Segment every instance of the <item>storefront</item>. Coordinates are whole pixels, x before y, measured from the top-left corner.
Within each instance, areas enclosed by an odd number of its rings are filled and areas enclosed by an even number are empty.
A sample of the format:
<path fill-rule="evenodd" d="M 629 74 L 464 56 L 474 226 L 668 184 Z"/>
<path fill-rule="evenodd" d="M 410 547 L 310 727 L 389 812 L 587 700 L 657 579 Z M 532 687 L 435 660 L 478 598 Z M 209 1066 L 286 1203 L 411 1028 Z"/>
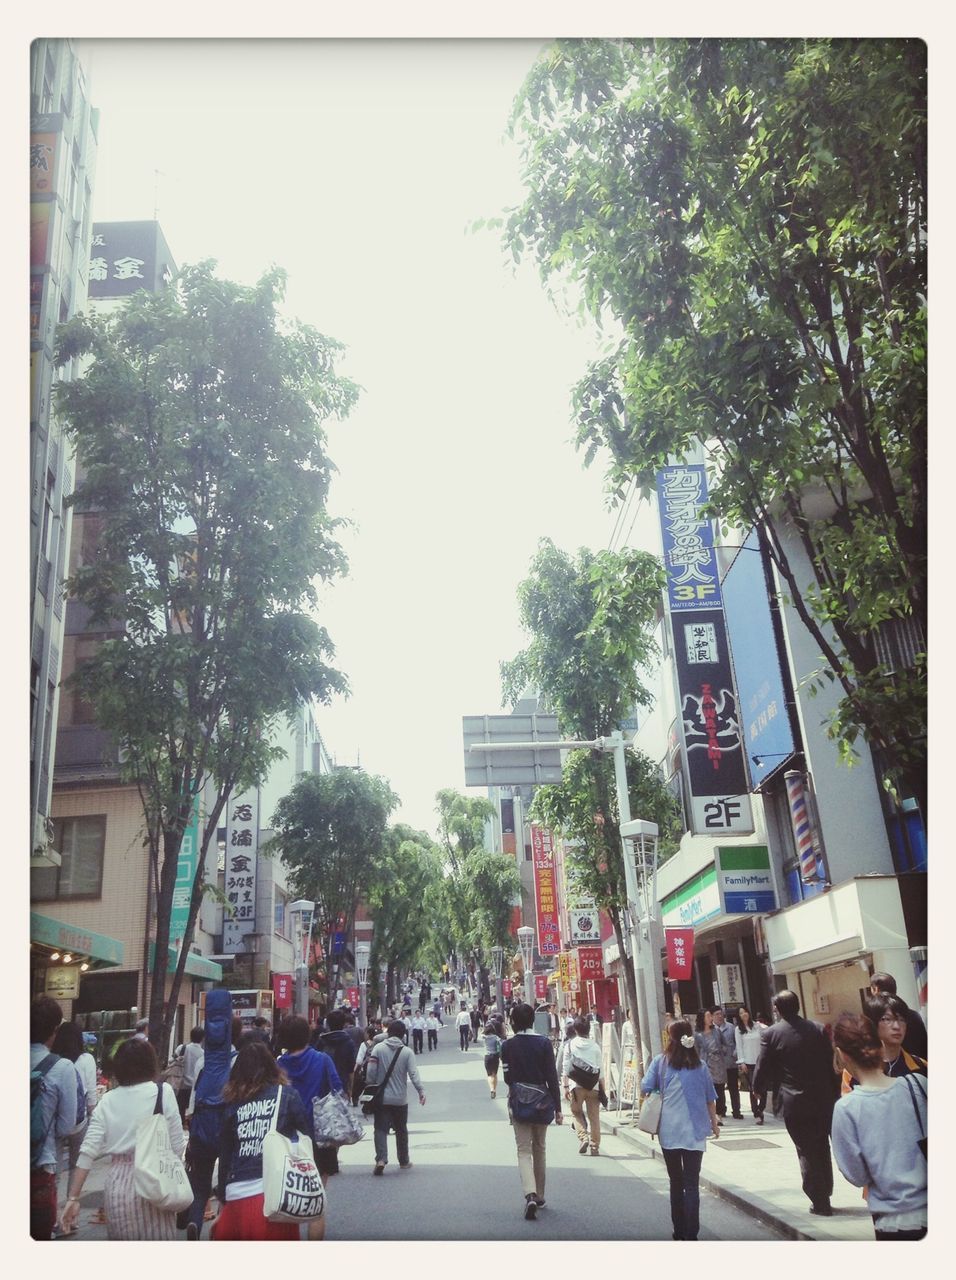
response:
<path fill-rule="evenodd" d="M 138 972 L 124 972 L 125 950 L 121 941 L 68 922 L 30 912 L 31 970 L 31 997 L 47 994 L 60 1003 L 66 1020 L 74 1019 L 86 1030 L 94 1031 L 98 1037 L 95 1057 L 102 1062 L 104 1031 L 109 1029 L 100 1015 L 92 1020 L 87 1015 L 101 995 L 113 1003 L 95 1005 L 98 1014 L 103 1008 L 120 1011 L 119 1020 L 126 1026 L 135 1010 Z"/>

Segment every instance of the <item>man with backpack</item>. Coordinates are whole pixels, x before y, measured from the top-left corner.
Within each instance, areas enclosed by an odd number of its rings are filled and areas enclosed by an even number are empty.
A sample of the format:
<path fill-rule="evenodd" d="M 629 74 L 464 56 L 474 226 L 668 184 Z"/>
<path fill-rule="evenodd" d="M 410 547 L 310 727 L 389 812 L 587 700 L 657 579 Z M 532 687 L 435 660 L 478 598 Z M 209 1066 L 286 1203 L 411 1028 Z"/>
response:
<path fill-rule="evenodd" d="M 187 1166 L 194 1199 L 188 1212 L 187 1240 L 198 1240 L 201 1234 L 205 1208 L 212 1189 L 213 1169 L 219 1153 L 225 1108 L 222 1093 L 237 1052 L 233 1045 L 231 993 L 221 988 L 208 992 L 205 1005 L 205 1029 L 203 1061 L 193 1089 L 192 1110 L 189 1120 L 189 1141 L 187 1151 Z"/>
<path fill-rule="evenodd" d="M 78 1104 L 78 1076 L 72 1061 L 49 1052 L 62 1018 L 62 1009 L 58 1002 L 46 995 L 33 1000 L 30 1012 L 30 1237 L 35 1240 L 50 1240 L 57 1220 L 57 1138 L 69 1136 L 82 1118 Z"/>
<path fill-rule="evenodd" d="M 562 1079 L 564 1095 L 569 1101 L 579 1143 L 579 1154 L 599 1155 L 600 1137 L 600 1076 L 602 1064 L 601 1048 L 590 1036 L 590 1022 L 582 1015 L 574 1021 L 572 1038 L 566 1040 L 562 1057 Z"/>

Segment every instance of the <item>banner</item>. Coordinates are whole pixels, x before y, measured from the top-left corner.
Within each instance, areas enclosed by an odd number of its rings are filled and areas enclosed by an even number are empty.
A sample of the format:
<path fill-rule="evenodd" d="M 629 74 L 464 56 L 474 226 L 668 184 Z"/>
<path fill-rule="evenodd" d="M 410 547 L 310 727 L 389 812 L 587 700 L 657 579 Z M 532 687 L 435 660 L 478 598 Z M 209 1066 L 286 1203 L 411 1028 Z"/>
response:
<path fill-rule="evenodd" d="M 581 987 L 580 972 L 578 964 L 578 957 L 576 951 L 570 951 L 568 955 L 569 989 L 574 992 L 579 992 Z"/>
<path fill-rule="evenodd" d="M 190 904 L 198 863 L 200 839 L 200 803 L 197 795 L 194 805 L 190 821 L 184 832 L 177 864 L 176 880 L 173 893 L 169 930 L 169 940 L 173 943 L 183 938 L 187 924 Z"/>
<path fill-rule="evenodd" d="M 558 959 L 558 966 L 560 981 L 563 989 L 569 989 L 570 983 L 570 958 L 568 952 L 560 952 Z"/>
<path fill-rule="evenodd" d="M 589 980 L 605 978 L 602 947 L 578 947 L 577 952 L 578 969 L 581 981 L 585 982 Z"/>
<path fill-rule="evenodd" d="M 274 1006 L 277 1010 L 291 1007 L 293 996 L 293 975 L 285 973 L 274 973 L 272 977 L 272 983 L 274 998 Z"/>
<path fill-rule="evenodd" d="M 255 900 L 258 847 L 258 788 L 253 788 L 230 799 L 227 809 L 229 815 L 226 828 L 225 867 L 225 889 L 228 905 L 224 910 L 223 927 L 223 954 L 234 954 L 245 951 L 245 938 L 255 931 Z"/>
<path fill-rule="evenodd" d="M 351 1009 L 358 1010 L 360 1006 L 360 992 L 358 986 L 350 986 L 346 992 L 346 997 Z"/>
<path fill-rule="evenodd" d="M 690 980 L 693 976 L 694 940 L 694 928 L 664 928 L 665 936 L 668 978 L 672 980 Z"/>
<path fill-rule="evenodd" d="M 534 887 L 538 946 L 539 955 L 554 956 L 560 953 L 560 934 L 555 879 L 553 835 L 549 829 L 531 824 Z"/>
<path fill-rule="evenodd" d="M 547 975 L 543 974 L 536 974 L 534 977 L 534 991 L 536 999 L 543 1000 L 547 1000 L 548 988 Z"/>
<path fill-rule="evenodd" d="M 691 827 L 694 834 L 734 833 L 749 834 L 754 831 L 742 732 L 720 591 L 719 573 L 709 519 L 700 513 L 707 500 L 706 476 L 703 466 L 669 466 L 658 472 L 657 487 L 679 707 L 679 723 L 689 792 Z"/>
<path fill-rule="evenodd" d="M 512 995 L 513 985 L 511 979 L 505 978 L 501 978 L 501 991 L 502 997 L 507 998 Z"/>

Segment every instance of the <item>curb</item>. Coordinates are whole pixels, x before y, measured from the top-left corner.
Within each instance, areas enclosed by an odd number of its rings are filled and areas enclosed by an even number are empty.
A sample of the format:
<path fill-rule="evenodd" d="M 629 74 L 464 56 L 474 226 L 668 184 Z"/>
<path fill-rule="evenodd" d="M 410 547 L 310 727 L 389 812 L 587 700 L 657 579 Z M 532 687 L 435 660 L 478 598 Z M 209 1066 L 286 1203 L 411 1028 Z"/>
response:
<path fill-rule="evenodd" d="M 771 1227 L 789 1239 L 813 1241 L 820 1238 L 807 1234 L 784 1219 L 770 1206 L 756 1198 L 748 1197 L 712 1179 L 702 1171 L 699 1179 L 700 1185 L 743 1212 Z M 619 1122 L 605 1122 L 602 1117 L 602 1129 L 622 1138 L 653 1158 L 662 1161 L 663 1155 L 658 1144 L 638 1136 L 639 1131 Z"/>

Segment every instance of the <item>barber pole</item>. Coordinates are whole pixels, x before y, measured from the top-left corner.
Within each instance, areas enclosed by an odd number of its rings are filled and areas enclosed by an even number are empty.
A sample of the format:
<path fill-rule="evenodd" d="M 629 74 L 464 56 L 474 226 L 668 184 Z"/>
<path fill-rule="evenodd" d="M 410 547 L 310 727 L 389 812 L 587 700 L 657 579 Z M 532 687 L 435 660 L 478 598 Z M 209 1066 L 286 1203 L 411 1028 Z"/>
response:
<path fill-rule="evenodd" d="M 799 860 L 801 880 L 806 884 L 817 880 L 816 848 L 812 823 L 807 802 L 804 780 L 801 774 L 795 771 L 788 771 L 785 775 L 792 824 Z"/>

